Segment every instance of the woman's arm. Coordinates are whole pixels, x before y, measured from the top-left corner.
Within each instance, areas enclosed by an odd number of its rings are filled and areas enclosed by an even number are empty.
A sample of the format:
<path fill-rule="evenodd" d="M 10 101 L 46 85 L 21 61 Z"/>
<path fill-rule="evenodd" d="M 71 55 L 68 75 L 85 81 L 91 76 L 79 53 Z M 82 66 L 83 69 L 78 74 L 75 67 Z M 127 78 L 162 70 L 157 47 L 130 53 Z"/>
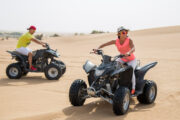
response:
<path fill-rule="evenodd" d="M 116 40 L 112 40 L 99 46 L 98 49 L 102 48 L 106 46 L 112 45 L 116 43 Z"/>
<path fill-rule="evenodd" d="M 129 43 L 131 50 L 126 54 L 130 54 L 134 52 L 135 52 L 135 48 L 132 40 L 131 41 L 131 38 Z"/>

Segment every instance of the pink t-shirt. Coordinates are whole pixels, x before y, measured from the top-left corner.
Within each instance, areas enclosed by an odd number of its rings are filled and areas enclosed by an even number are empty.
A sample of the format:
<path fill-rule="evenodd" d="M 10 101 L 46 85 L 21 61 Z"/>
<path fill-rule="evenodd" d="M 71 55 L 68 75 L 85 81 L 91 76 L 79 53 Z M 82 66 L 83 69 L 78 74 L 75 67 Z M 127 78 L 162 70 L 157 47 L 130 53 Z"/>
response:
<path fill-rule="evenodd" d="M 116 46 L 118 50 L 121 54 L 125 54 L 131 50 L 129 43 L 130 39 L 128 36 L 122 45 L 121 46 L 119 39 L 116 40 Z M 130 56 L 122 58 L 120 59 L 123 60 L 124 62 L 128 62 L 131 61 L 135 59 L 135 57 L 133 53 L 131 53 Z"/>

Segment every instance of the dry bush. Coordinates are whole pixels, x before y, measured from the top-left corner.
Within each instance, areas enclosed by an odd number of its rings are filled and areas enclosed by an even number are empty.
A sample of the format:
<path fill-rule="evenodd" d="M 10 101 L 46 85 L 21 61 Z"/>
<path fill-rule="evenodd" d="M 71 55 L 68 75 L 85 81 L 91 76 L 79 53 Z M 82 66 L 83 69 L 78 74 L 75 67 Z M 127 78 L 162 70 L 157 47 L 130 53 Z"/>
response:
<path fill-rule="evenodd" d="M 42 40 L 43 36 L 43 34 L 37 35 L 39 34 L 35 35 L 36 40 L 37 39 Z"/>

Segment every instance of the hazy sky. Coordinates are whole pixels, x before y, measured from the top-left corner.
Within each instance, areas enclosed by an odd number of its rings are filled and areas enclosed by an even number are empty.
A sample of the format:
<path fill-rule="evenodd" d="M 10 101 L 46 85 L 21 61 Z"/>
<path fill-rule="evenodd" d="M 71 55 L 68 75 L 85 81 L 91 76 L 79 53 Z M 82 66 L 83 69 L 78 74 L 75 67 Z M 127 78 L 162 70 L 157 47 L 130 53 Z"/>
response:
<path fill-rule="evenodd" d="M 116 31 L 117 27 L 122 25 L 127 27 L 131 29 L 131 30 L 149 28 L 165 26 L 180 25 L 180 0 L 0 0 L 0 30 L 20 31 L 24 31 L 29 25 L 34 25 L 37 27 L 37 31 L 46 32 L 80 32 L 84 33 L 91 32 L 93 29 L 114 32 Z"/>

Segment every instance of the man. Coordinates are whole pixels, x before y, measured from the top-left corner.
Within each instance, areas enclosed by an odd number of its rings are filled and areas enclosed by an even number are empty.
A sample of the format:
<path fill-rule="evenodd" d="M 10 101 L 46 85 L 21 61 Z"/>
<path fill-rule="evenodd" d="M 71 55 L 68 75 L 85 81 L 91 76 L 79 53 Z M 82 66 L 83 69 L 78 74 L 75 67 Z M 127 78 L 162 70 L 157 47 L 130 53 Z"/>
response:
<path fill-rule="evenodd" d="M 32 41 L 43 46 L 44 48 L 46 45 L 46 43 L 42 42 L 37 39 L 34 38 L 33 34 L 35 33 L 36 29 L 36 27 L 35 26 L 31 26 L 27 29 L 28 31 L 28 32 L 24 34 L 19 38 L 16 49 L 17 52 L 23 55 L 28 56 L 29 65 L 29 69 L 33 71 L 34 71 L 38 70 L 36 68 L 32 66 L 32 59 L 33 55 L 32 54 L 32 50 L 31 50 L 28 48 L 27 47 L 31 42 Z"/>

